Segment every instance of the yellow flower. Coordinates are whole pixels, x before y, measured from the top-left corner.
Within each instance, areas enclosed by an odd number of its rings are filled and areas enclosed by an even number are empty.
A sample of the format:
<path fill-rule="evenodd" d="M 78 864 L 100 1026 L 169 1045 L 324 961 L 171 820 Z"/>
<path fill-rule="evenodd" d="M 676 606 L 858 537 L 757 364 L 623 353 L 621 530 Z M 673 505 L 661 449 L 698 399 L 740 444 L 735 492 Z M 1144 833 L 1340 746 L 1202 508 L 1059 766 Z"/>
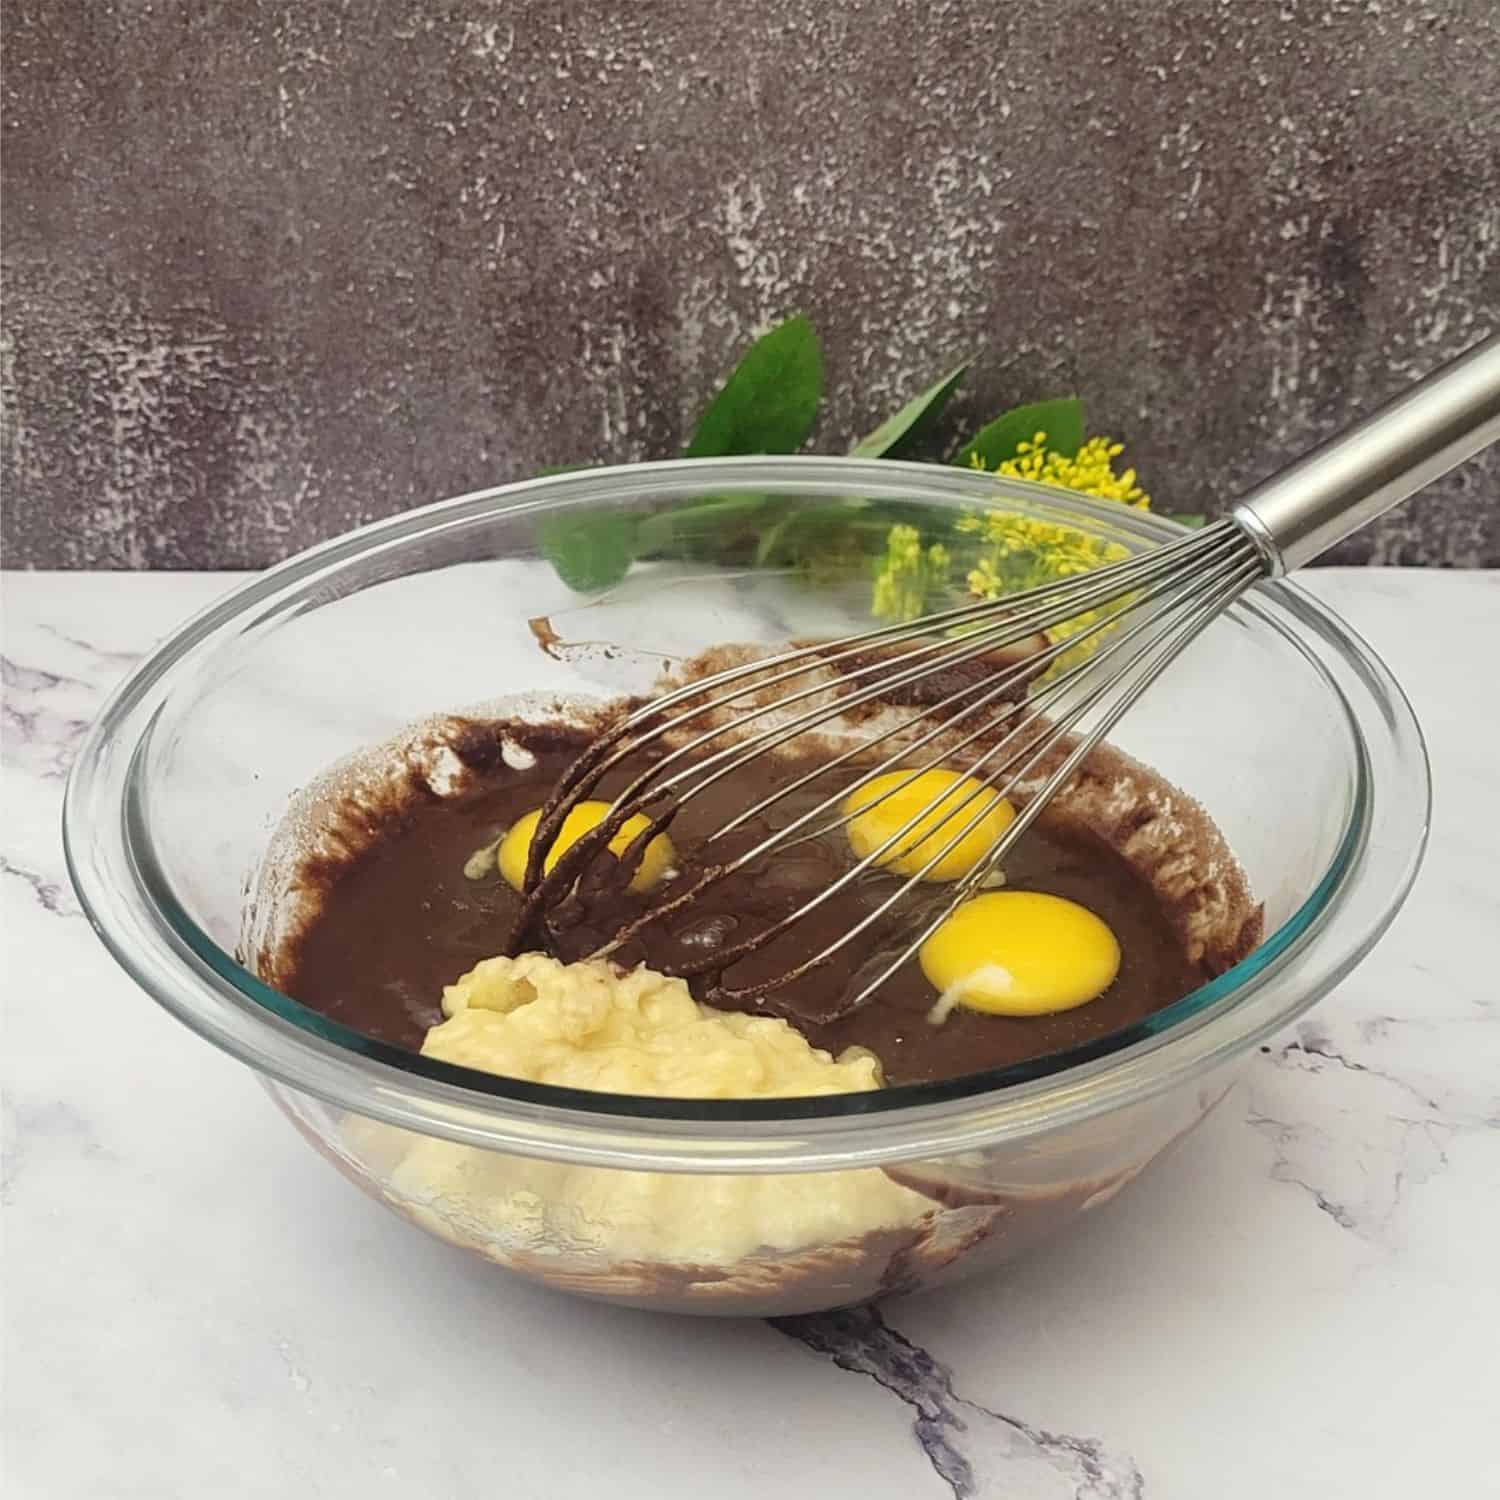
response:
<path fill-rule="evenodd" d="M 1034 481 L 1100 498 L 1113 500 L 1141 509 L 1149 509 L 1150 499 L 1139 486 L 1134 468 L 1117 475 L 1112 462 L 1124 452 L 1124 445 L 1105 437 L 1090 438 L 1071 459 L 1046 449 L 1046 432 L 1038 431 L 1030 442 L 1020 442 L 1016 458 L 1002 461 L 994 471 L 1001 476 Z M 983 460 L 976 453 L 971 460 L 973 468 L 984 470 Z"/>
<path fill-rule="evenodd" d="M 1128 557 L 1128 549 L 1075 528 L 1001 510 L 991 510 L 958 518 L 954 530 L 974 544 L 963 548 L 967 594 L 976 599 L 997 599 L 1047 582 L 1084 573 Z M 994 472 L 1003 477 L 1029 480 L 1146 510 L 1151 505 L 1132 468 L 1116 474 L 1114 464 L 1123 452 L 1123 445 L 1105 437 L 1091 438 L 1070 458 L 1046 449 L 1046 432 L 1039 431 L 1018 446 L 1017 457 L 1001 462 Z M 941 546 L 922 549 L 919 534 L 911 527 L 894 527 L 889 535 L 886 557 L 876 575 L 873 608 L 879 618 L 908 620 L 939 605 L 950 565 L 948 554 Z M 1071 618 L 1050 632 L 1054 641 L 1066 640 L 1100 623 L 1108 612 L 1096 609 Z M 1091 654 L 1108 634 L 1108 626 L 1057 659 L 1047 676 L 1065 671 Z M 972 461 L 975 469 L 986 470 L 977 455 Z"/>
<path fill-rule="evenodd" d="M 950 554 L 940 543 L 923 550 L 917 528 L 897 524 L 888 533 L 886 556 L 876 576 L 871 610 L 879 618 L 901 621 L 915 618 L 928 611 L 929 601 L 940 597 L 949 580 Z"/>
<path fill-rule="evenodd" d="M 1068 526 L 1039 521 L 1013 513 L 992 511 L 959 522 L 962 530 L 979 533 L 988 551 L 966 577 L 969 593 L 979 599 L 994 599 L 1051 581 L 1081 574 L 1128 557 L 1128 549 Z M 1112 463 L 1123 453 L 1123 445 L 1103 436 L 1089 439 L 1072 458 L 1046 450 L 1046 433 L 1038 431 L 1030 442 L 1019 443 L 1017 457 L 1000 462 L 995 472 L 1004 477 L 1029 480 L 1148 510 L 1150 503 L 1132 468 L 1116 475 Z M 1049 631 L 1054 643 L 1082 633 L 1106 618 L 1106 611 L 1096 609 L 1070 618 Z M 1068 670 L 1093 652 L 1109 632 L 1107 627 L 1055 660 L 1047 676 Z M 974 467 L 984 468 L 976 456 Z"/>

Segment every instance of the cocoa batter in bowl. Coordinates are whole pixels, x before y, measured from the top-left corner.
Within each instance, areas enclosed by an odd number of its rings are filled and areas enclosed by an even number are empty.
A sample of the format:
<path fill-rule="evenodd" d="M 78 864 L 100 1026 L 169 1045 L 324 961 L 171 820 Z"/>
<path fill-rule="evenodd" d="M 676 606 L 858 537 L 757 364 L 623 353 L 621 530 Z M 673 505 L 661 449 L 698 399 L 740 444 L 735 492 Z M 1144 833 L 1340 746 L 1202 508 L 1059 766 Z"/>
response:
<path fill-rule="evenodd" d="M 586 910 L 536 936 L 528 958 L 498 959 L 518 898 L 496 849 L 606 717 L 713 643 L 746 657 L 868 624 L 868 581 L 715 574 L 668 559 L 643 565 L 602 598 L 574 596 L 535 553 L 539 523 L 566 511 L 652 510 L 741 489 L 823 506 L 842 497 L 928 508 L 937 528 L 981 507 L 1005 509 L 1139 551 L 1174 533 L 1168 523 L 1038 487 L 881 461 L 760 460 L 656 465 L 559 478 L 451 502 L 358 532 L 272 571 L 187 626 L 124 686 L 92 732 L 70 786 L 66 828 L 74 877 L 98 929 L 141 985 L 201 1032 L 261 1071 L 274 1098 L 319 1150 L 371 1194 L 441 1237 L 560 1288 L 671 1310 L 775 1314 L 843 1304 L 1007 1259 L 1111 1197 L 1220 1099 L 1247 1051 L 1333 985 L 1378 938 L 1414 875 L 1425 829 L 1426 767 L 1409 709 L 1379 663 L 1323 609 L 1284 583 L 1258 590 L 1204 636 L 1016 849 L 1002 892 L 1036 892 L 1090 910 L 1118 940 L 1118 973 L 1097 998 L 1053 1014 L 1006 1016 L 958 1005 L 935 1022 L 933 985 L 914 962 L 866 1006 L 842 1015 L 836 1003 L 868 953 L 808 974 L 767 1014 L 713 1004 L 715 978 L 670 979 L 681 960 L 816 888 L 849 852 L 833 837 L 737 886 L 608 966 L 577 963 L 622 907 Z M 689 870 L 702 833 L 756 788 L 730 781 L 672 829 L 676 859 Z M 868 894 L 858 884 L 826 921 L 846 921 Z"/>

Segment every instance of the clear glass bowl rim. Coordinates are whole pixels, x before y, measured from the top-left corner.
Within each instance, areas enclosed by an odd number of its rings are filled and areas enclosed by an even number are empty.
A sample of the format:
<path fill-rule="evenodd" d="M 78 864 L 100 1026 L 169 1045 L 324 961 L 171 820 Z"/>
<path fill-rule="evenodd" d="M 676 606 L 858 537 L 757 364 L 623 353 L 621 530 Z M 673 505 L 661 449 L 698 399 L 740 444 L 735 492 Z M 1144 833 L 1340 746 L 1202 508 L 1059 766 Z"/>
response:
<path fill-rule="evenodd" d="M 106 946 L 137 983 L 192 1029 L 272 1079 L 360 1114 L 465 1144 L 596 1165 L 713 1172 L 822 1170 L 945 1154 L 1035 1137 L 1167 1090 L 1241 1054 L 1314 1003 L 1373 947 L 1411 887 L 1425 844 L 1431 778 L 1421 734 L 1404 694 L 1370 647 L 1313 598 L 1285 580 L 1263 584 L 1235 609 L 1255 615 L 1297 647 L 1344 705 L 1359 780 L 1349 821 L 1329 868 L 1294 914 L 1241 964 L 1134 1027 L 1074 1052 L 944 1083 L 798 1100 L 706 1101 L 603 1095 L 491 1077 L 373 1042 L 271 990 L 214 943 L 182 909 L 150 852 L 150 830 L 137 822 L 136 777 L 156 715 L 176 683 L 224 635 L 274 613 L 346 569 L 448 530 L 478 524 L 499 509 L 531 513 L 693 494 L 708 485 L 824 498 L 848 493 L 960 508 L 1012 498 L 1062 524 L 1149 541 L 1171 540 L 1183 529 L 1163 517 L 1049 487 L 934 465 L 844 458 L 756 457 L 602 467 L 482 490 L 377 521 L 299 554 L 231 591 L 171 634 L 114 692 L 89 730 L 69 778 L 63 818 L 68 870 L 85 911 Z M 1376 919 L 1353 930 L 1336 920 L 1352 887 L 1367 877 L 1373 809 L 1366 730 L 1389 734 L 1420 769 L 1423 786 L 1404 789 L 1414 813 L 1405 849 L 1378 874 L 1387 887 Z M 1307 642 L 1309 638 L 1353 668 L 1375 711 L 1358 712 Z M 1265 609 L 1270 600 L 1306 634 L 1301 638 Z M 112 883 L 101 866 L 108 859 L 132 878 Z M 1306 982 L 1289 977 L 1294 960 Z"/>

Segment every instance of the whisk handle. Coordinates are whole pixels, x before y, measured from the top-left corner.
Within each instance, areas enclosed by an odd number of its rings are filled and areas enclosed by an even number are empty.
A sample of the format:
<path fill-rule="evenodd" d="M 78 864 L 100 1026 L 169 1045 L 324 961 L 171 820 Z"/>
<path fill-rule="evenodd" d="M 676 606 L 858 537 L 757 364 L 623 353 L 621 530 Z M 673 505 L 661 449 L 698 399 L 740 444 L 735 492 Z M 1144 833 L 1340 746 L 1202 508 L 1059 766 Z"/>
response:
<path fill-rule="evenodd" d="M 1500 335 L 1492 335 L 1391 400 L 1355 426 L 1334 437 L 1256 487 L 1234 507 L 1234 517 L 1257 541 L 1277 575 L 1311 560 L 1500 437 Z"/>

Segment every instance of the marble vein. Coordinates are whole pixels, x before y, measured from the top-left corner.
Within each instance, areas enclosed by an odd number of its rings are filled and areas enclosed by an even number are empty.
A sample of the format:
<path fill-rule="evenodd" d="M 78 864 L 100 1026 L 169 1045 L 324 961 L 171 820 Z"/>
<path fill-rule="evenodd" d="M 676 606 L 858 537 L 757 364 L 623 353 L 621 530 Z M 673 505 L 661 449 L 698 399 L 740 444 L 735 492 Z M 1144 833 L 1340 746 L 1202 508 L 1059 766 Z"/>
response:
<path fill-rule="evenodd" d="M 70 891 L 61 882 L 50 879 L 39 872 L 16 863 L 6 856 L 0 854 L 0 874 L 18 881 L 30 890 L 36 902 L 43 911 L 51 915 L 69 917 L 82 915 Z"/>
<path fill-rule="evenodd" d="M 866 1375 L 914 1412 L 913 1431 L 935 1474 L 944 1481 L 955 1500 L 980 1500 L 986 1496 L 1006 1496 L 1010 1500 L 1143 1500 L 1145 1479 L 1131 1457 L 1108 1452 L 1098 1440 L 1048 1431 L 956 1393 L 952 1370 L 888 1324 L 877 1307 L 864 1307 L 830 1313 L 769 1320 L 773 1328 L 849 1372 Z"/>
<path fill-rule="evenodd" d="M 1364 1059 L 1358 1053 L 1388 1043 L 1401 1018 L 1375 1015 L 1349 1023 L 1315 1018 L 1298 1023 L 1289 1039 L 1262 1052 L 1261 1064 L 1251 1075 L 1246 1121 L 1273 1147 L 1272 1179 L 1299 1188 L 1335 1225 L 1363 1239 L 1390 1248 L 1402 1238 L 1401 1214 L 1413 1192 L 1449 1167 L 1453 1139 L 1500 1126 L 1500 1092 L 1492 1086 L 1428 1074 L 1412 1061 Z M 1285 1085 L 1289 1076 L 1311 1077 L 1313 1088 Z"/>
<path fill-rule="evenodd" d="M 118 650 L 93 644 L 50 623 L 42 622 L 39 628 L 53 639 L 84 653 L 102 662 L 127 667 L 139 659 L 141 653 L 134 651 Z"/>
<path fill-rule="evenodd" d="M 69 677 L 20 664 L 8 657 L 0 657 L 0 677 L 4 690 L 2 712 L 8 759 L 50 780 L 64 780 L 78 743 L 88 727 L 89 719 L 57 712 L 43 700 L 62 687 L 90 692 L 88 685 Z"/>

